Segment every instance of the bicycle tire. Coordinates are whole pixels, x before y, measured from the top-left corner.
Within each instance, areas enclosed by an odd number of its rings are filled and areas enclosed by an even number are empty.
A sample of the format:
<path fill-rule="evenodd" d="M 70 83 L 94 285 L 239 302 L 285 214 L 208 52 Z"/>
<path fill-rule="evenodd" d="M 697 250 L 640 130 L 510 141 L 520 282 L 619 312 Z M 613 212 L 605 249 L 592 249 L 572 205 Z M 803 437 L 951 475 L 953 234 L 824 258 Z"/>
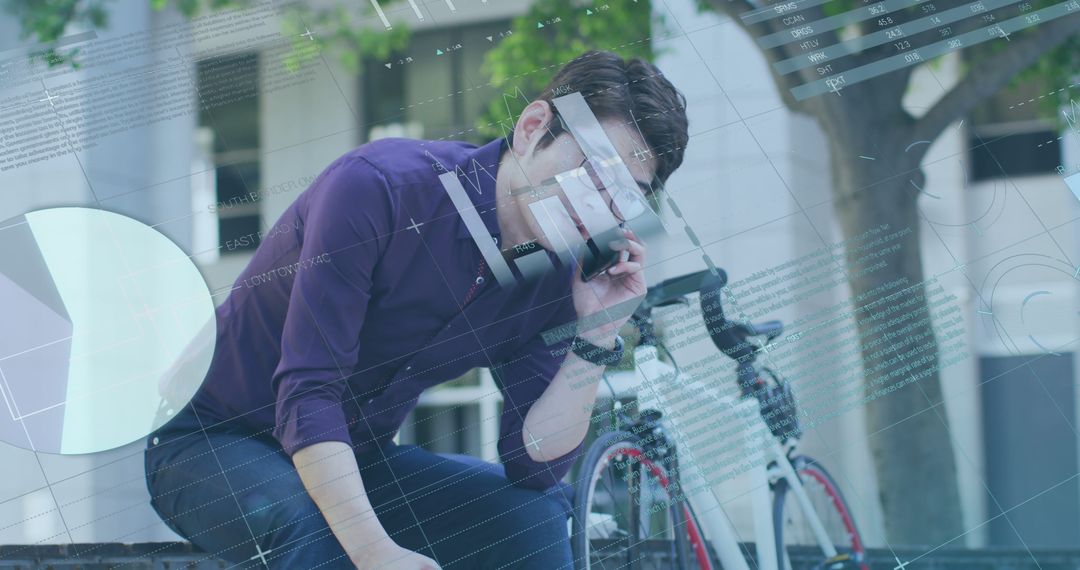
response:
<path fill-rule="evenodd" d="M 628 568 L 639 568 L 637 548 L 641 541 L 656 535 L 650 531 L 647 536 L 642 536 L 642 525 L 629 523 L 632 515 L 599 513 L 597 486 L 601 475 L 621 456 L 634 457 L 650 481 L 638 483 L 638 493 L 654 483 L 667 494 L 666 514 L 671 536 L 673 555 L 677 561 L 677 568 L 685 568 L 690 560 L 690 544 L 685 531 L 687 523 L 681 501 L 671 501 L 668 489 L 674 478 L 662 464 L 648 457 L 637 436 L 627 432 L 610 432 L 599 437 L 589 448 L 582 463 L 575 486 L 571 538 L 571 543 L 576 569 L 592 570 L 593 542 L 598 540 L 594 534 L 625 534 L 626 543 L 622 552 L 615 550 L 606 556 L 625 553 Z M 605 488 L 606 499 L 613 502 L 618 499 L 619 488 Z M 628 479 L 619 478 L 624 485 Z M 602 522 L 595 522 L 598 514 Z M 630 491 L 626 489 L 627 500 Z"/>
<path fill-rule="evenodd" d="M 685 559 L 690 559 L 691 554 L 697 562 L 699 570 L 713 570 L 717 568 L 713 563 L 712 549 L 703 532 L 702 527 L 694 509 L 689 501 L 683 501 L 682 505 L 687 529 L 686 535 L 688 552 Z"/>
<path fill-rule="evenodd" d="M 835 558 L 823 559 L 812 568 L 824 570 L 869 570 L 864 544 L 847 503 L 834 479 L 820 463 L 809 457 L 800 455 L 792 458 L 791 462 L 819 517 L 838 553 Z M 816 538 L 807 538 L 813 535 L 807 527 L 805 535 L 795 536 L 795 523 L 802 512 L 793 496 L 791 501 L 793 508 L 784 509 L 789 489 L 788 479 L 780 478 L 774 486 L 774 502 L 773 515 L 776 549 L 779 567 L 783 570 L 790 570 L 785 557 L 789 546 L 821 547 Z"/>

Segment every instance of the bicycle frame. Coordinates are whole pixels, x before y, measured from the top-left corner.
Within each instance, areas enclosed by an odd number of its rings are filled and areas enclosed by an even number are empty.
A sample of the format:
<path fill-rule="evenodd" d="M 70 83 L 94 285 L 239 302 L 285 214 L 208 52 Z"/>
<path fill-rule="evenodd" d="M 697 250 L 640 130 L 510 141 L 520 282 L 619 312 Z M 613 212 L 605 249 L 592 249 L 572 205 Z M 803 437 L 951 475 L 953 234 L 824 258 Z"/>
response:
<path fill-rule="evenodd" d="M 747 454 L 746 459 L 753 466 L 747 470 L 754 484 L 751 499 L 757 563 L 756 567 L 762 570 L 778 570 L 791 567 L 786 552 L 777 552 L 774 529 L 771 484 L 785 478 L 827 559 L 838 555 L 789 459 L 796 445 L 796 439 L 784 444 L 772 434 L 760 413 L 758 400 L 752 396 L 737 398 L 712 394 L 708 389 L 698 392 L 690 392 L 695 382 L 691 375 L 678 372 L 675 367 L 659 360 L 656 346 L 640 345 L 634 349 L 636 387 L 639 411 L 652 407 L 661 412 L 678 452 L 683 491 L 699 519 L 707 541 L 711 542 L 725 570 L 750 570 L 742 553 L 735 528 L 724 511 L 719 483 L 708 483 L 700 489 L 687 490 L 687 481 L 710 481 L 698 468 L 707 452 L 694 453 L 698 444 L 689 437 L 682 410 L 692 404 L 698 406 L 706 399 L 712 405 L 713 417 L 734 414 L 749 421 L 744 432 Z"/>

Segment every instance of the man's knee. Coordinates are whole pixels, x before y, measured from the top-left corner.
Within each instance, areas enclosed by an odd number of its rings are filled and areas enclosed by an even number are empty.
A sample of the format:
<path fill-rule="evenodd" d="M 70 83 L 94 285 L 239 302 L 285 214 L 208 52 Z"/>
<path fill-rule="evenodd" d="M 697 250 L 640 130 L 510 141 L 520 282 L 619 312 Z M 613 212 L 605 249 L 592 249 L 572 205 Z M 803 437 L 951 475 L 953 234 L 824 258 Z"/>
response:
<path fill-rule="evenodd" d="M 301 536 L 318 532 L 328 528 L 325 519 L 311 498 L 302 488 L 290 488 L 279 490 L 268 487 L 249 490 L 242 495 L 240 502 L 246 520 L 256 533 L 274 536 Z"/>
<path fill-rule="evenodd" d="M 245 494 L 241 502 L 245 518 L 250 525 L 263 552 L 267 553 L 270 568 L 292 568 L 317 566 L 322 569 L 352 568 L 348 556 L 327 524 L 320 510 L 303 488 L 294 493 L 259 492 L 253 491 Z"/>
<path fill-rule="evenodd" d="M 539 537 L 553 537 L 566 534 L 566 525 L 567 515 L 564 507 L 553 496 L 535 490 L 519 488 L 511 488 L 501 503 L 502 512 L 491 521 L 494 528 L 498 529 L 501 539 L 507 542 L 515 543 L 535 541 Z"/>

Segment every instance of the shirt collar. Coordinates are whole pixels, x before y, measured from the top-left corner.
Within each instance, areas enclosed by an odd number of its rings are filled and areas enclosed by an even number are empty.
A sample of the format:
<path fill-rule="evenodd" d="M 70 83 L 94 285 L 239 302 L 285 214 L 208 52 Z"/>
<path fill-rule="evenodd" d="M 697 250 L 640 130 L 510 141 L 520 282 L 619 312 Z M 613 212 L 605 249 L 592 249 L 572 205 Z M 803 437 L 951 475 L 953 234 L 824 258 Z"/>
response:
<path fill-rule="evenodd" d="M 455 166 L 455 171 L 484 224 L 491 235 L 499 238 L 496 243 L 500 245 L 501 235 L 496 214 L 496 178 L 500 159 L 506 144 L 505 138 L 500 137 L 474 149 L 467 154 L 460 163 Z M 458 225 L 458 238 L 473 239 L 463 222 Z"/>

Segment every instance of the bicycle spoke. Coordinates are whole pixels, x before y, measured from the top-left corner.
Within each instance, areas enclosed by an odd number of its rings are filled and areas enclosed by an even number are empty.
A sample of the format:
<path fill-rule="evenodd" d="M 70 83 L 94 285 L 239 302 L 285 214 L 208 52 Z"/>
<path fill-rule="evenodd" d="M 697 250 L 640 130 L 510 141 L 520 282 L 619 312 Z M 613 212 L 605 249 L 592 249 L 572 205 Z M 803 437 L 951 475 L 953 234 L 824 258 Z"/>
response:
<path fill-rule="evenodd" d="M 673 528 L 682 520 L 672 512 L 678 507 L 671 499 L 666 488 L 668 476 L 664 466 L 653 461 L 638 447 L 625 442 L 607 450 L 604 455 L 587 464 L 591 471 L 582 479 L 591 486 L 581 490 L 585 500 L 578 510 L 577 518 L 581 520 L 578 533 L 586 533 L 585 537 L 575 536 L 575 555 L 581 560 L 587 554 L 590 559 L 584 568 L 638 568 L 648 544 L 658 541 L 668 542 L 672 551 L 672 560 L 681 560 L 683 556 L 676 554 L 676 537 L 685 536 L 685 530 Z"/>

